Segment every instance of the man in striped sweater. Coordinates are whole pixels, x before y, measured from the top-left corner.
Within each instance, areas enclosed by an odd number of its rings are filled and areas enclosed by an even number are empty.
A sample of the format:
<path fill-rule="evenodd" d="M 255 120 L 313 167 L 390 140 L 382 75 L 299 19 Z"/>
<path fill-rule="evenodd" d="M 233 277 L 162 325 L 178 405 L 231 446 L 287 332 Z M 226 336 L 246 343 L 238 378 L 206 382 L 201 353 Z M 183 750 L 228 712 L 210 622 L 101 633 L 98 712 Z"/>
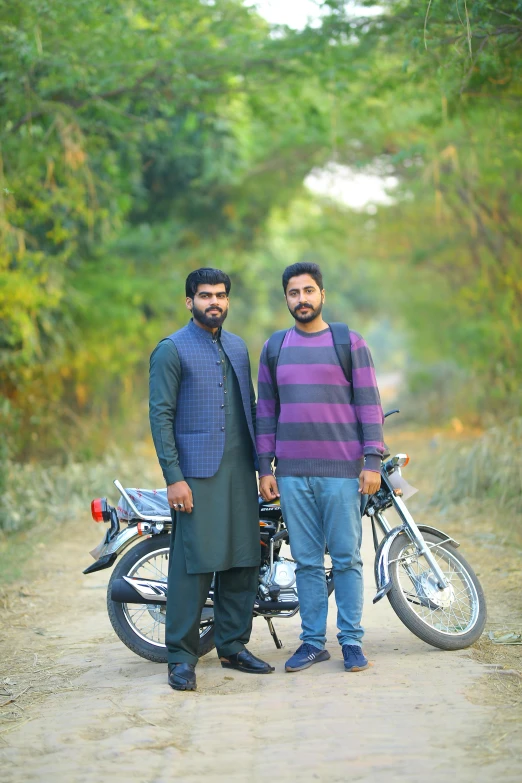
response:
<path fill-rule="evenodd" d="M 323 320 L 322 309 L 325 299 L 321 270 L 315 263 L 298 263 L 286 268 L 283 274 L 283 286 L 288 307 L 296 323 L 285 335 L 278 358 L 274 384 L 268 361 L 267 342 L 262 351 L 259 371 L 257 421 L 257 448 L 260 466 L 260 493 L 266 501 L 273 501 L 279 496 L 289 533 L 292 554 L 297 563 L 297 582 L 302 626 L 301 645 L 286 663 L 286 671 L 298 671 L 331 657 L 325 648 L 328 598 L 324 567 L 325 541 L 332 560 L 338 616 L 338 637 L 347 671 L 359 671 L 369 666 L 361 647 L 363 632 L 361 625 L 363 598 L 362 563 L 360 553 L 362 533 L 361 496 L 375 493 L 380 487 L 380 464 L 384 449 L 382 428 L 383 416 L 370 350 L 361 335 L 350 331 L 351 379 L 345 377 L 328 323 Z M 277 480 L 271 471 L 274 460 L 277 464 Z"/>

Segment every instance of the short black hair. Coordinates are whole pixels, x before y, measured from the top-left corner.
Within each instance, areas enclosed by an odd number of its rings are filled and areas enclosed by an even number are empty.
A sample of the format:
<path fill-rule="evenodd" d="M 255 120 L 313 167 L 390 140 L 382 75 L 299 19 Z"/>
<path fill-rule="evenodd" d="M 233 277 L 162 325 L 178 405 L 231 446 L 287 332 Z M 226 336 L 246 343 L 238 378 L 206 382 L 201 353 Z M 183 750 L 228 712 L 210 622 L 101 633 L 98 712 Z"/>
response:
<path fill-rule="evenodd" d="M 289 280 L 293 277 L 305 274 L 307 274 L 311 276 L 322 291 L 323 289 L 323 279 L 321 270 L 318 264 L 310 262 L 298 262 L 287 267 L 284 271 L 282 277 L 282 283 L 285 294 L 286 292 Z"/>
<path fill-rule="evenodd" d="M 197 292 L 199 284 L 216 285 L 223 283 L 225 286 L 226 293 L 228 297 L 231 287 L 231 281 L 229 276 L 221 270 L 214 268 L 200 268 L 187 275 L 185 287 L 186 293 L 186 297 L 193 299 Z"/>

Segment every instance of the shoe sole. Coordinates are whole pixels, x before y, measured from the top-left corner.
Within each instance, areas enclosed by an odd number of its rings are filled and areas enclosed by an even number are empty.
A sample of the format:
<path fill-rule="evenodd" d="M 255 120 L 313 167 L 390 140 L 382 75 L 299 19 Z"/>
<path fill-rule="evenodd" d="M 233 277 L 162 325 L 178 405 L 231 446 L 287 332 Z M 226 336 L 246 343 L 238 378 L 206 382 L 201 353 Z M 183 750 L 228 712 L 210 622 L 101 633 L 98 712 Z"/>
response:
<path fill-rule="evenodd" d="M 302 665 L 297 667 L 289 667 L 285 664 L 285 672 L 291 672 L 300 671 L 310 667 L 315 664 L 326 661 L 330 659 L 330 655 L 328 652 L 327 657 L 318 657 L 316 660 L 308 661 Z"/>
<path fill-rule="evenodd" d="M 358 672 L 363 671 L 369 668 L 369 662 L 365 665 L 360 667 L 358 666 L 351 667 L 349 668 L 345 666 L 345 668 L 344 666 L 346 672 Z"/>
<path fill-rule="evenodd" d="M 175 690 L 180 691 L 194 691 L 198 688 L 197 687 L 196 685 L 190 685 L 186 684 L 184 685 L 180 685 L 169 683 L 170 687 Z"/>
<path fill-rule="evenodd" d="M 236 671 L 240 671 L 245 673 L 260 674 L 269 674 L 275 671 L 275 667 L 270 667 L 269 669 L 263 670 L 249 669 L 244 667 L 238 666 L 225 662 L 221 662 L 222 668 L 235 670 Z"/>

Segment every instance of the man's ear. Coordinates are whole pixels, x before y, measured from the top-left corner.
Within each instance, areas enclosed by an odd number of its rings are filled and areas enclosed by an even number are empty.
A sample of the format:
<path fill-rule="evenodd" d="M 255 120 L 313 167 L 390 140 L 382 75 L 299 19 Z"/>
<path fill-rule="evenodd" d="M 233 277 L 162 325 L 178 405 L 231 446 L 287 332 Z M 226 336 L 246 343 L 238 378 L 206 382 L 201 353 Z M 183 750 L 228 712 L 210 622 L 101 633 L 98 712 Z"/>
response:
<path fill-rule="evenodd" d="M 192 312 L 193 306 L 193 299 L 189 297 L 186 297 L 186 308 L 190 311 Z"/>

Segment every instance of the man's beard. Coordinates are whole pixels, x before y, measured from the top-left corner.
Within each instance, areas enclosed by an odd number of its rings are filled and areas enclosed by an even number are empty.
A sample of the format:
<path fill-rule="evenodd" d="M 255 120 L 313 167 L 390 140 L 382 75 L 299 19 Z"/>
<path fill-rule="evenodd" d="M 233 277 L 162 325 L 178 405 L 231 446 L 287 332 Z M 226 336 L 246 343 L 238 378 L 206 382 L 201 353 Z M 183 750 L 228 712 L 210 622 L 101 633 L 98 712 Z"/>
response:
<path fill-rule="evenodd" d="M 314 320 L 321 315 L 323 304 L 321 301 L 317 308 L 314 308 L 310 305 L 303 309 L 299 309 L 299 307 L 293 310 L 289 308 L 290 312 L 296 321 L 302 323 L 306 323 Z"/>
<path fill-rule="evenodd" d="M 228 313 L 228 308 L 224 311 L 222 307 L 218 307 L 221 313 L 213 315 L 208 314 L 208 310 L 217 308 L 208 308 L 204 311 L 199 309 L 193 304 L 192 314 L 194 319 L 203 325 L 210 328 L 219 328 L 223 323 L 227 317 Z"/>

